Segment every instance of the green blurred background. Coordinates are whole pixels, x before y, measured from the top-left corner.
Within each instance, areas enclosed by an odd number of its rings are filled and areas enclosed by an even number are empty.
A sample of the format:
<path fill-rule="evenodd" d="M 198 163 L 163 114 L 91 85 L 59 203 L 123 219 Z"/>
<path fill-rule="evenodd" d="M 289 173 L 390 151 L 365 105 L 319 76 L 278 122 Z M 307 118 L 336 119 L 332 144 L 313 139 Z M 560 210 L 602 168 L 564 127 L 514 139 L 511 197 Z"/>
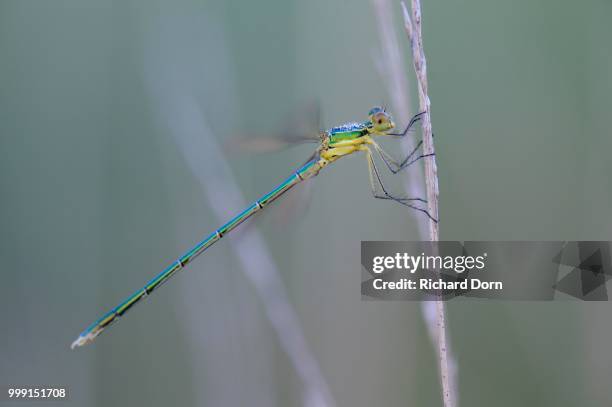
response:
<path fill-rule="evenodd" d="M 178 405 L 219 406 L 305 406 L 302 384 L 264 313 L 262 302 L 245 276 L 230 243 L 223 241 L 92 345 L 72 352 L 68 345 L 86 325 L 149 279 L 183 251 L 224 222 L 212 209 L 223 202 L 204 188 L 225 183 L 214 170 L 198 172 L 198 156 L 210 170 L 208 145 L 218 143 L 228 164 L 245 199 L 252 200 L 268 190 L 310 155 L 310 146 L 266 154 L 239 153 L 223 147 L 237 134 L 260 134 L 277 129 L 307 101 L 320 101 L 324 126 L 361 119 L 372 105 L 390 101 L 379 72 L 381 45 L 371 0 L 256 1 L 63 1 L 3 0 L 0 4 L 0 323 L 0 384 L 55 384 L 70 387 L 72 406 Z M 609 120 L 612 85 L 612 2 L 600 0 L 582 2 L 542 0 L 447 2 L 425 0 L 423 21 L 439 172 L 441 232 L 443 240 L 609 240 L 612 224 L 609 208 L 612 197 Z M 337 163 L 300 192 L 296 191 L 245 229 L 256 229 L 280 272 L 308 342 L 337 406 L 442 406 L 436 359 L 419 304 L 360 301 L 360 240 L 418 240 L 421 218 L 407 209 L 370 198 L 365 159 L 355 156 Z M 612 406 L 611 309 L 609 303 L 541 303 L 465 302 L 448 304 L 449 333 L 458 370 L 458 398 L 461 406 Z M 407 41 L 401 27 L 399 2 L 390 2 L 413 96 L 414 78 Z M 190 106 L 194 115 L 181 115 Z"/>

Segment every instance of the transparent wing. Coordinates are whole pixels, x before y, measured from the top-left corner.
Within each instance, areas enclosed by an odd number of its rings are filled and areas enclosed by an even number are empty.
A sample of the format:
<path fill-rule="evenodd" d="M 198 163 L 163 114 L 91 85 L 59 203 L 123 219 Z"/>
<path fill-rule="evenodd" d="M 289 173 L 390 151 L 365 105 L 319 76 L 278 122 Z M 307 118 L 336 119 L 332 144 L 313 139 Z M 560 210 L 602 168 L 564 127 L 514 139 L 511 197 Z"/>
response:
<path fill-rule="evenodd" d="M 282 121 L 279 131 L 272 134 L 263 135 L 256 132 L 252 133 L 235 135 L 228 141 L 226 147 L 233 152 L 240 152 L 263 153 L 278 151 L 297 145 L 307 143 L 315 144 L 320 142 L 321 115 L 320 108 L 320 104 L 316 102 L 311 102 L 299 108 Z"/>

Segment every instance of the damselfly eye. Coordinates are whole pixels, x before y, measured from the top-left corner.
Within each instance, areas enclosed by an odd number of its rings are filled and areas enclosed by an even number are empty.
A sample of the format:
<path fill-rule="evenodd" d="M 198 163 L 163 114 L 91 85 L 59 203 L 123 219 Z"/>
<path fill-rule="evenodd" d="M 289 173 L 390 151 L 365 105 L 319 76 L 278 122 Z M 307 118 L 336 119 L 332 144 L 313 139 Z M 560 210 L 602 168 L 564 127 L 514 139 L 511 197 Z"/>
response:
<path fill-rule="evenodd" d="M 375 113 L 370 119 L 373 127 L 375 131 L 380 132 L 385 132 L 393 128 L 394 126 L 392 122 L 391 118 L 389 114 L 381 110 Z"/>

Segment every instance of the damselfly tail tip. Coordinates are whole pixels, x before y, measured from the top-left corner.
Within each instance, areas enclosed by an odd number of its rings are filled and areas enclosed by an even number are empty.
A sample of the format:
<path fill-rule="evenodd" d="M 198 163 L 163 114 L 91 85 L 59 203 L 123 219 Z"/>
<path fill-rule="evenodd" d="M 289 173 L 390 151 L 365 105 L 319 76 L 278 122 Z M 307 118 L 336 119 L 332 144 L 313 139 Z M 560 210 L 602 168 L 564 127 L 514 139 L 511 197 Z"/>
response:
<path fill-rule="evenodd" d="M 90 333 L 78 335 L 80 336 L 72 343 L 70 347 L 72 350 L 76 348 L 77 347 L 83 346 L 93 341 L 97 335 L 95 335 L 90 332 Z"/>

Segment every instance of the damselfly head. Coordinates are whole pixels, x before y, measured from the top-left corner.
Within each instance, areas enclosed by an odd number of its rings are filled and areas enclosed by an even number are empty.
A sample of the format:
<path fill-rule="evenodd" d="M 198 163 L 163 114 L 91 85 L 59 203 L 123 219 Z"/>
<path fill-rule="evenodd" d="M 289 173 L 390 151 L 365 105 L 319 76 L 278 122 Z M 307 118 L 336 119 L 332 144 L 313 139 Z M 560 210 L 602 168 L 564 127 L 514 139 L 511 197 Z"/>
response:
<path fill-rule="evenodd" d="M 375 132 L 379 133 L 383 133 L 393 129 L 395 125 L 390 114 L 385 111 L 383 107 L 374 107 L 368 113 L 370 121 Z"/>

